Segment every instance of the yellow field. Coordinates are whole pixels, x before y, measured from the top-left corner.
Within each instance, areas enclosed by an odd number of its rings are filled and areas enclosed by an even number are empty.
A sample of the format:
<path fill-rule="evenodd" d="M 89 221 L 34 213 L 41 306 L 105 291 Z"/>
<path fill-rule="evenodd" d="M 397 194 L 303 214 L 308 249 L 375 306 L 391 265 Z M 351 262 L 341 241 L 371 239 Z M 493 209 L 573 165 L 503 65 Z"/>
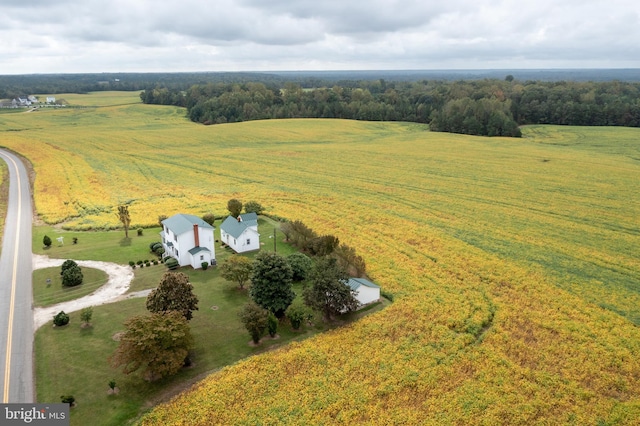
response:
<path fill-rule="evenodd" d="M 156 224 L 158 215 L 180 212 L 224 214 L 228 199 L 257 200 L 273 214 L 303 221 L 319 233 L 333 233 L 365 257 L 370 277 L 396 297 L 394 305 L 353 325 L 278 351 L 251 358 L 214 374 L 187 393 L 147 414 L 142 424 L 488 424 L 634 424 L 640 416 L 640 261 L 637 256 L 640 231 L 640 129 L 525 127 L 522 140 L 430 133 L 425 126 L 403 123 L 373 123 L 332 120 L 292 120 L 252 122 L 206 127 L 188 122 L 179 108 L 132 104 L 121 94 L 82 95 L 92 107 L 0 116 L 0 142 L 30 159 L 36 168 L 35 203 L 43 220 L 83 229 L 118 226 L 115 205 L 127 202 L 135 226 Z"/>

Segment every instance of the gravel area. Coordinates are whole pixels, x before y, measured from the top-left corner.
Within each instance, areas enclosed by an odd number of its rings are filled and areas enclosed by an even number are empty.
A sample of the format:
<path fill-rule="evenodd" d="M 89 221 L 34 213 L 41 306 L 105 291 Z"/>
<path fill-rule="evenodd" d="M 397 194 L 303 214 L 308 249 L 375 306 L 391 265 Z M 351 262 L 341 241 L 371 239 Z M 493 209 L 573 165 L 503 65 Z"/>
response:
<path fill-rule="evenodd" d="M 114 302 L 128 298 L 135 297 L 145 297 L 151 290 L 142 291 L 129 294 L 125 294 L 128 290 L 134 275 L 132 270 L 129 266 L 125 266 L 113 263 L 98 261 L 86 261 L 76 260 L 78 266 L 99 269 L 104 271 L 108 274 L 108 279 L 107 283 L 89 295 L 73 300 L 45 307 L 38 307 L 34 308 L 34 331 L 46 323 L 52 321 L 53 316 L 62 310 L 67 313 L 77 311 L 87 307 L 95 306 Z M 67 259 L 52 259 L 46 256 L 33 254 L 33 270 L 51 267 L 59 267 Z"/>

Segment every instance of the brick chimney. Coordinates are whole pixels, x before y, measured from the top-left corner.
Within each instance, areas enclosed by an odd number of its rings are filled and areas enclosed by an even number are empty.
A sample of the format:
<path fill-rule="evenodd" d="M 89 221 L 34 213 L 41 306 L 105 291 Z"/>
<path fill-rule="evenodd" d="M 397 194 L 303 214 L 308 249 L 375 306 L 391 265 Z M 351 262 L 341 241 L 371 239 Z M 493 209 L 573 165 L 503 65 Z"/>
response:
<path fill-rule="evenodd" d="M 197 224 L 193 224 L 193 228 L 195 244 L 195 247 L 199 247 L 199 235 L 198 226 Z"/>

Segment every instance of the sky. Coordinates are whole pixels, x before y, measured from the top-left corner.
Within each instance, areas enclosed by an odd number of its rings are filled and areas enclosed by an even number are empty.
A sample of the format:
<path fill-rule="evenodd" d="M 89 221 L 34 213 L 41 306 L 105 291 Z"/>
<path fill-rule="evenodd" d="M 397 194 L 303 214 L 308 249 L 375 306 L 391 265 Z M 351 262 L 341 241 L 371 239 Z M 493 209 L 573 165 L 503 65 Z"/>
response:
<path fill-rule="evenodd" d="M 519 69 L 561 68 L 640 68 L 640 0 L 256 0 L 0 0 L 0 74 L 131 72 L 360 70 Z"/>

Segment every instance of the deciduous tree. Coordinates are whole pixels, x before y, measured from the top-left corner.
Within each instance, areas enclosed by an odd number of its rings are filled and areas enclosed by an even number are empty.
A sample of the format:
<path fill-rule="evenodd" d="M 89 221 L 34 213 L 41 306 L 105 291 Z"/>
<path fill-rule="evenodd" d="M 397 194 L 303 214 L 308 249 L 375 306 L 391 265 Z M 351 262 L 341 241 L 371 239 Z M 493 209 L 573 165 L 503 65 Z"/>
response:
<path fill-rule="evenodd" d="M 250 334 L 254 343 L 258 344 L 267 326 L 268 322 L 269 312 L 251 301 L 250 303 L 246 304 L 239 314 L 241 320 L 247 330 Z"/>
<path fill-rule="evenodd" d="M 304 254 L 299 252 L 296 252 L 291 254 L 286 258 L 292 269 L 293 275 L 292 277 L 294 281 L 301 281 L 305 280 L 312 266 L 312 261 L 309 257 Z"/>
<path fill-rule="evenodd" d="M 245 284 L 250 280 L 253 269 L 253 262 L 247 257 L 237 255 L 239 256 L 233 256 L 227 259 L 219 268 L 220 274 L 224 279 L 237 283 L 240 289 L 243 289 Z"/>
<path fill-rule="evenodd" d="M 295 294 L 292 289 L 292 281 L 293 273 L 291 267 L 285 258 L 276 253 L 270 252 L 262 252 L 256 256 L 253 267 L 253 272 L 251 278 L 252 286 L 251 284 L 250 294 L 253 300 L 260 306 L 275 314 L 277 318 L 282 318 L 286 310 L 295 298 Z"/>
<path fill-rule="evenodd" d="M 170 311 L 177 311 L 188 320 L 192 319 L 192 312 L 198 309 L 198 299 L 193 293 L 193 287 L 189 280 L 188 276 L 180 272 L 165 272 L 157 288 L 152 291 L 147 297 L 146 306 L 147 310 L 154 313 L 158 313 Z"/>
<path fill-rule="evenodd" d="M 241 213 L 243 205 L 242 202 L 236 199 L 230 199 L 227 204 L 227 208 L 230 213 L 232 216 L 237 218 Z"/>
<path fill-rule="evenodd" d="M 331 321 L 338 314 L 354 310 L 358 307 L 358 303 L 355 297 L 355 292 L 349 287 L 346 284 L 348 277 L 347 273 L 340 267 L 335 258 L 324 257 L 317 260 L 310 274 L 311 285 L 303 290 L 303 298 L 306 305 L 321 312 L 325 321 Z"/>
<path fill-rule="evenodd" d="M 117 215 L 119 219 L 119 221 L 123 224 L 125 232 L 125 237 L 128 238 L 128 232 L 131 222 L 131 220 L 127 205 L 122 205 L 118 206 L 118 211 Z"/>
<path fill-rule="evenodd" d="M 187 321 L 182 314 L 176 311 L 171 311 L 164 313 L 156 313 L 149 315 L 135 316 L 125 322 L 125 330 L 120 339 L 119 345 L 110 358 L 111 365 L 115 368 L 123 367 L 123 373 L 129 374 L 143 367 L 145 378 L 150 381 L 175 374 L 184 364 L 190 350 L 193 346 L 193 338 Z"/>

